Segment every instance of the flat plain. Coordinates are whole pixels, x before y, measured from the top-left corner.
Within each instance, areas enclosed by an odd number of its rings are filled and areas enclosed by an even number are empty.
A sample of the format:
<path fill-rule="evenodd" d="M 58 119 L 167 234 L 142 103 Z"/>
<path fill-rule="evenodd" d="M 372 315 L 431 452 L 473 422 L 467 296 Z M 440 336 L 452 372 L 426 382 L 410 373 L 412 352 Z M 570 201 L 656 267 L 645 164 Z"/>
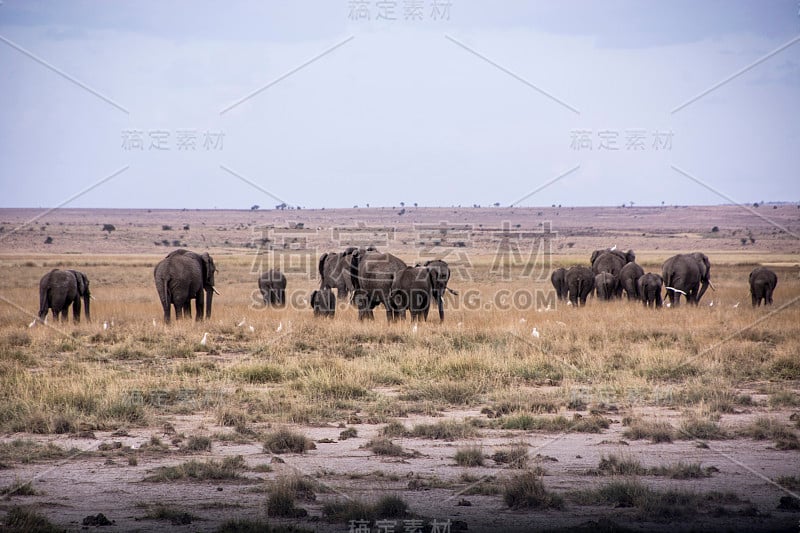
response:
<path fill-rule="evenodd" d="M 755 206 L 568 208 L 390 208 L 276 211 L 112 210 L 0 210 L 0 419 L 0 523 L 10 531 L 77 530 L 110 520 L 115 531 L 348 531 L 360 522 L 431 531 L 630 530 L 796 530 L 800 512 L 800 210 L 796 205 Z M 373 322 L 358 322 L 355 310 L 341 300 L 334 320 L 314 319 L 306 299 L 317 285 L 316 262 L 319 254 L 369 242 L 411 263 L 442 256 L 454 269 L 443 324 L 433 315 L 415 329 L 409 320 L 389 325 L 379 309 Z M 592 250 L 611 246 L 634 250 L 645 271 L 660 272 L 663 260 L 678 252 L 703 251 L 711 257 L 713 284 L 698 306 L 645 310 L 639 302 L 593 300 L 579 310 L 556 301 L 548 277 L 553 268 L 587 263 Z M 153 265 L 177 246 L 211 253 L 219 269 L 212 318 L 207 322 L 179 321 L 165 327 L 153 280 Z M 38 280 L 53 267 L 81 269 L 91 279 L 93 321 L 29 326 L 38 309 Z M 288 273 L 289 306 L 264 309 L 255 293 L 258 271 L 275 265 Z M 746 276 L 757 265 L 770 265 L 780 276 L 773 307 L 751 308 Z"/>

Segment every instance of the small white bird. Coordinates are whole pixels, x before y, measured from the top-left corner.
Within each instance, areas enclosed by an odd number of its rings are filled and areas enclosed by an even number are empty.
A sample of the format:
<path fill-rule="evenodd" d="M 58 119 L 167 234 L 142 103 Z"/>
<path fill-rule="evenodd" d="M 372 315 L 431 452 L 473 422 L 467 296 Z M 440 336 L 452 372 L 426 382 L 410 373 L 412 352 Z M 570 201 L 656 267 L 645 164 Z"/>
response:
<path fill-rule="evenodd" d="M 237 322 L 237 327 L 243 327 L 246 323 L 246 317 L 243 317 L 241 321 L 238 324 Z"/>
<path fill-rule="evenodd" d="M 617 247 L 615 246 L 617 245 L 613 245 L 610 249 L 610 251 L 615 251 Z"/>
<path fill-rule="evenodd" d="M 520 318 L 519 323 L 526 323 L 527 321 L 524 317 L 522 318 Z"/>
<path fill-rule="evenodd" d="M 29 325 L 28 327 L 31 328 L 35 326 L 36 326 L 38 320 L 35 318 Z"/>
<path fill-rule="evenodd" d="M 103 326 L 103 330 L 107 330 L 109 326 L 107 321 L 104 321 Z"/>
<path fill-rule="evenodd" d="M 548 303 L 547 307 L 545 309 L 546 312 L 553 310 L 551 308 L 551 304 Z"/>
<path fill-rule="evenodd" d="M 714 302 L 712 301 L 709 303 L 709 307 L 713 307 L 714 306 Z"/>
<path fill-rule="evenodd" d="M 567 306 L 572 306 L 572 301 L 570 300 L 567 301 Z"/>
<path fill-rule="evenodd" d="M 251 325 L 249 326 L 249 330 L 252 334 L 255 330 L 254 326 Z"/>
<path fill-rule="evenodd" d="M 114 327 L 114 319 L 113 316 L 110 323 L 110 327 Z"/>
<path fill-rule="evenodd" d="M 458 322 L 457 325 L 458 329 L 459 328 L 463 327 L 463 322 Z"/>
<path fill-rule="evenodd" d="M 154 319 L 153 317 L 152 322 L 153 327 L 157 327 L 157 323 L 155 317 Z"/>
<path fill-rule="evenodd" d="M 200 342 L 200 345 L 205 346 L 206 346 L 208 338 L 208 332 L 204 332 L 203 336 Z"/>
<path fill-rule="evenodd" d="M 276 332 L 281 332 L 283 328 L 282 322 L 279 322 L 279 324 L 276 330 Z"/>
<path fill-rule="evenodd" d="M 415 333 L 416 333 L 418 329 L 418 326 L 415 322 L 412 328 L 412 332 Z"/>
<path fill-rule="evenodd" d="M 668 308 L 672 307 L 671 306 L 671 303 L 669 302 L 668 302 L 664 305 Z"/>
<path fill-rule="evenodd" d="M 536 327 L 535 326 L 532 330 L 531 335 L 536 338 L 540 338 L 540 334 Z"/>
<path fill-rule="evenodd" d="M 738 302 L 732 306 L 734 307 L 732 308 L 738 308 L 740 304 L 740 302 Z"/>

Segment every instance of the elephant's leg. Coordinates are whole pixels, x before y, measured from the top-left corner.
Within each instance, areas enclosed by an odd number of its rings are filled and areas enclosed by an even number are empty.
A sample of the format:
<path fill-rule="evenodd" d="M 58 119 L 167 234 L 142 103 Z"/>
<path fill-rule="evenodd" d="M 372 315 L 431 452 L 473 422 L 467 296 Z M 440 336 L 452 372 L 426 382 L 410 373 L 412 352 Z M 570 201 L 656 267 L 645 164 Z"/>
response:
<path fill-rule="evenodd" d="M 751 303 L 753 308 L 757 307 L 760 303 L 760 298 L 757 296 L 755 291 L 751 291 Z"/>
<path fill-rule="evenodd" d="M 772 305 L 773 303 L 773 289 L 771 288 L 767 288 L 766 292 L 765 301 L 765 305 Z"/>
<path fill-rule="evenodd" d="M 80 323 L 81 303 L 80 298 L 76 298 L 72 304 L 73 320 L 76 323 Z"/>
<path fill-rule="evenodd" d="M 62 309 L 61 312 L 61 321 L 66 322 L 68 319 L 68 310 L 69 310 L 68 306 L 65 305 Z"/>

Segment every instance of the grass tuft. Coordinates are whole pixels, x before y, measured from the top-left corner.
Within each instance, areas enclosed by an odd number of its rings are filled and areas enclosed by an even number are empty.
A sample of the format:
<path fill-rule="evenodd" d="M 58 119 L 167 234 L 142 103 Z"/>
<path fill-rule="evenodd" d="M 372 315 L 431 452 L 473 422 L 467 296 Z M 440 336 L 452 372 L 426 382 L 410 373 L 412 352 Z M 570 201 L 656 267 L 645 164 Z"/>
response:
<path fill-rule="evenodd" d="M 284 428 L 267 435 L 264 444 L 264 448 L 265 452 L 274 453 L 304 453 L 310 450 L 316 449 L 315 443 L 303 435 Z"/>
<path fill-rule="evenodd" d="M 503 489 L 503 498 L 507 506 L 513 509 L 521 509 L 525 508 L 540 509 L 554 508 L 559 509 L 563 507 L 563 499 L 558 495 L 548 492 L 545 488 L 540 475 L 531 471 L 526 472 L 516 475 L 506 482 Z"/>

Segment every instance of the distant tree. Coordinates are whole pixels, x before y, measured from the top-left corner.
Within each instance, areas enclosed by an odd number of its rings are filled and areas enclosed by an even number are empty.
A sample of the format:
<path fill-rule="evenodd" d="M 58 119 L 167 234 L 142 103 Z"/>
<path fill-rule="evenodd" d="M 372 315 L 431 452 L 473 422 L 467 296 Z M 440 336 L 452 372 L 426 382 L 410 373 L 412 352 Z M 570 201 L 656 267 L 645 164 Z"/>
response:
<path fill-rule="evenodd" d="M 183 226 L 183 230 L 185 231 L 189 231 L 190 229 L 190 225 L 188 224 L 184 224 Z"/>
<path fill-rule="evenodd" d="M 754 202 L 753 205 L 754 208 L 758 208 L 759 207 L 759 203 L 758 202 Z"/>
<path fill-rule="evenodd" d="M 253 211 L 257 210 L 261 207 L 257 204 L 253 204 L 250 209 Z"/>
<path fill-rule="evenodd" d="M 417 202 L 413 202 L 415 203 L 413 204 L 415 208 L 418 207 L 418 203 Z"/>
<path fill-rule="evenodd" d="M 746 237 L 742 237 L 740 240 L 740 241 L 743 246 L 747 244 L 748 240 Z"/>
<path fill-rule="evenodd" d="M 115 226 L 112 224 L 104 224 L 102 230 L 102 231 L 106 231 L 110 234 L 111 232 L 116 230 Z"/>
<path fill-rule="evenodd" d="M 53 240 L 51 236 L 47 236 L 47 237 L 44 242 L 44 244 L 52 244 L 53 242 Z"/>
<path fill-rule="evenodd" d="M 495 207 L 499 207 L 500 206 L 500 202 L 496 202 L 492 205 Z"/>
<path fill-rule="evenodd" d="M 402 207 L 404 207 L 405 206 L 405 202 L 403 202 L 401 201 L 399 205 Z"/>
<path fill-rule="evenodd" d="M 718 226 L 714 226 L 711 231 L 712 233 L 716 233 L 719 232 L 719 228 Z"/>
<path fill-rule="evenodd" d="M 402 208 L 398 213 L 398 215 L 404 215 L 406 211 L 405 208 Z"/>
<path fill-rule="evenodd" d="M 287 208 L 287 204 L 285 202 L 275 206 L 275 209 L 278 210 L 284 210 Z"/>
<path fill-rule="evenodd" d="M 162 231 L 171 231 L 172 229 L 173 228 L 169 225 L 162 225 Z"/>

